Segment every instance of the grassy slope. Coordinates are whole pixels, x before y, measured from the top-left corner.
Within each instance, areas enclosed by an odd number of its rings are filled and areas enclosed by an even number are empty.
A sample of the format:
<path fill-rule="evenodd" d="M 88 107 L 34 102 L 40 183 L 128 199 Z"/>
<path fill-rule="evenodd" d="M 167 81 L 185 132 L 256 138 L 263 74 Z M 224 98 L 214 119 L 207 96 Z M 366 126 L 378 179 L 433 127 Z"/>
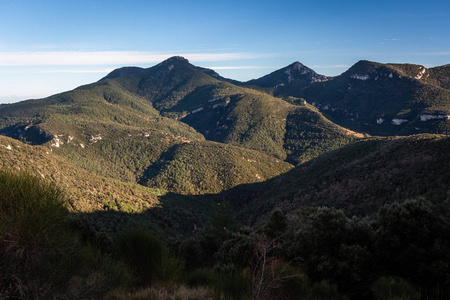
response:
<path fill-rule="evenodd" d="M 261 216 L 269 213 L 275 207 L 281 207 L 288 211 L 306 206 L 329 206 L 343 209 L 349 213 L 362 215 L 374 213 L 384 203 L 420 197 L 424 197 L 431 201 L 441 201 L 448 199 L 450 191 L 448 184 L 450 180 L 450 159 L 448 151 L 450 144 L 450 137 L 441 135 L 417 135 L 405 138 L 369 138 L 328 153 L 301 165 L 286 173 L 263 183 L 236 187 L 222 194 L 222 199 L 226 199 L 234 203 L 239 211 L 245 211 L 244 215 L 252 214 L 254 221 Z"/>

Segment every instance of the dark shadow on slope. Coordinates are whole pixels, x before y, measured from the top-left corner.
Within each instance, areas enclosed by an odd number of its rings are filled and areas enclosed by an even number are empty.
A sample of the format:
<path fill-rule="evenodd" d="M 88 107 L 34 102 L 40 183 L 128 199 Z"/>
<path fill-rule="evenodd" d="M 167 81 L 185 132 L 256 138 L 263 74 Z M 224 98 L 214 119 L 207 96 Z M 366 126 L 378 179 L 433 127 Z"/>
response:
<path fill-rule="evenodd" d="M 375 214 L 383 204 L 410 199 L 423 198 L 433 203 L 440 203 L 450 200 L 450 155 L 448 151 L 450 144 L 450 138 L 446 136 L 424 134 L 405 138 L 374 138 L 364 139 L 339 149 L 328 152 L 287 172 L 262 183 L 237 186 L 218 195 L 216 201 L 229 201 L 239 213 L 238 217 L 250 225 L 260 221 L 262 216 L 268 216 L 274 208 L 280 208 L 287 212 L 310 206 L 325 206 L 341 209 L 349 216 L 363 216 Z"/>
<path fill-rule="evenodd" d="M 304 207 L 323 206 L 341 209 L 350 217 L 354 215 L 361 217 L 373 215 L 386 203 L 401 202 L 408 199 L 423 199 L 438 204 L 450 200 L 450 152 L 450 140 L 449 136 L 425 135 L 419 135 L 406 138 L 368 138 L 336 150 L 330 151 L 287 172 L 264 182 L 240 185 L 221 193 L 195 196 L 191 196 L 169 193 L 159 198 L 160 205 L 139 213 L 129 213 L 114 211 L 102 211 L 89 214 L 77 214 L 78 219 L 83 219 L 92 225 L 95 232 L 117 232 L 129 226 L 143 225 L 163 235 L 175 237 L 189 236 L 203 226 L 213 205 L 218 202 L 227 201 L 231 203 L 243 224 L 257 226 L 265 222 L 274 208 L 279 208 L 287 212 L 293 212 Z"/>
<path fill-rule="evenodd" d="M 158 160 L 147 168 L 138 180 L 139 185 L 147 186 L 148 182 L 152 179 L 156 177 L 170 162 L 174 160 L 175 153 L 176 151 L 180 146 L 180 144 L 176 144 L 172 146 L 171 146 L 168 150 L 161 154 Z"/>
<path fill-rule="evenodd" d="M 41 145 L 53 139 L 53 136 L 34 125 L 17 124 L 7 127 L 0 129 L 0 135 L 7 136 L 11 138 L 19 140 L 22 142 L 33 145 Z"/>
<path fill-rule="evenodd" d="M 150 208 L 138 213 L 132 213 L 115 210 L 110 210 L 106 206 L 103 210 L 90 213 L 73 213 L 74 219 L 74 225 L 83 236 L 84 239 L 94 243 L 107 250 L 112 244 L 111 237 L 115 234 L 129 228 L 138 227 L 144 227 L 149 229 L 163 237 L 180 238 L 186 237 L 192 235 L 202 228 L 208 217 L 211 209 L 215 203 L 209 195 L 191 196 L 183 195 L 172 193 L 168 193 L 159 197 L 160 204 L 154 207 Z"/>

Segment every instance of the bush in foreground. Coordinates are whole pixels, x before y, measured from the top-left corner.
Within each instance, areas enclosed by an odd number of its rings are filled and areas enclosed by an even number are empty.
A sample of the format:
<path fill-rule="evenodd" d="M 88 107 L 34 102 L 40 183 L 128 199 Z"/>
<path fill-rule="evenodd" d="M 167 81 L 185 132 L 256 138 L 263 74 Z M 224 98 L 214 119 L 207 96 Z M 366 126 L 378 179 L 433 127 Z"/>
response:
<path fill-rule="evenodd" d="M 18 298 L 35 299 L 63 298 L 78 299 L 99 296 L 113 287 L 119 286 L 127 281 L 127 276 L 122 265 L 94 248 L 81 243 L 77 235 L 71 227 L 71 219 L 68 211 L 64 205 L 64 196 L 56 186 L 28 173 L 14 173 L 10 171 L 0 170 L 0 298 Z"/>

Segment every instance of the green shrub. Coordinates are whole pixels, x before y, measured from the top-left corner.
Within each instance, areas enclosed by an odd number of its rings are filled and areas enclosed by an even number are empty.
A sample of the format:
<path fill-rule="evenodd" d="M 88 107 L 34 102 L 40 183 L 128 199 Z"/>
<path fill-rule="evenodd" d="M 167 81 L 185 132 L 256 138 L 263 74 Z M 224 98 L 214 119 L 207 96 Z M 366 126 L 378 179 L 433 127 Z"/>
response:
<path fill-rule="evenodd" d="M 213 286 L 215 278 L 214 277 L 214 273 L 210 270 L 202 269 L 198 269 L 192 271 L 187 274 L 186 280 L 186 284 L 190 287 L 211 286 Z"/>
<path fill-rule="evenodd" d="M 185 261 L 186 270 L 189 271 L 203 266 L 204 262 L 203 257 L 203 252 L 199 240 L 192 237 L 190 237 L 184 240 L 183 240 L 179 247 L 179 252 L 182 257 Z"/>
<path fill-rule="evenodd" d="M 174 282 L 179 280 L 182 275 L 184 271 L 184 264 L 182 260 L 170 253 L 166 250 L 163 254 L 161 258 L 161 269 L 159 273 L 159 278 L 158 276 L 159 281 L 168 282 Z"/>
<path fill-rule="evenodd" d="M 245 273 L 231 266 L 225 266 L 215 271 L 214 282 L 214 288 L 215 294 L 218 299 L 225 299 L 235 300 L 250 299 L 249 281 Z"/>
<path fill-rule="evenodd" d="M 206 269 L 199 269 L 189 272 L 186 277 L 186 285 L 191 288 L 198 287 L 207 287 L 214 290 L 215 299 L 250 299 L 249 288 L 249 282 L 246 273 L 232 266 L 221 266 L 214 270 Z"/>
<path fill-rule="evenodd" d="M 420 299 L 420 295 L 411 284 L 404 280 L 400 279 L 391 278 L 383 277 L 379 277 L 373 284 L 371 289 L 375 298 L 380 300 L 401 299 Z"/>
<path fill-rule="evenodd" d="M 136 228 L 124 231 L 118 235 L 116 242 L 116 256 L 125 263 L 136 278 L 139 284 L 144 286 L 149 285 L 157 281 L 175 281 L 181 274 L 184 267 L 180 260 L 176 257 L 170 254 L 163 244 L 160 239 L 147 229 L 143 228 Z"/>
<path fill-rule="evenodd" d="M 0 214 L 2 241 L 7 242 L 11 251 L 9 252 L 16 254 L 9 258 L 18 263 L 23 260 L 25 263 L 33 257 L 26 256 L 32 248 L 43 249 L 53 244 L 58 244 L 62 246 L 65 239 L 72 239 L 65 235 L 66 228 L 68 220 L 68 212 L 63 205 L 63 197 L 61 193 L 54 185 L 47 183 L 41 181 L 29 174 L 24 173 L 20 174 L 15 174 L 8 171 L 0 171 Z"/>
<path fill-rule="evenodd" d="M 8 171 L 0 170 L 0 179 L 0 298 L 65 298 L 76 299 L 99 296 L 114 287 L 118 287 L 127 282 L 127 277 L 122 265 L 109 257 L 102 254 L 97 250 L 81 243 L 79 238 L 70 226 L 71 222 L 69 211 L 63 206 L 64 199 L 63 195 L 57 187 L 27 173 L 15 173 Z"/>
<path fill-rule="evenodd" d="M 310 289 L 309 295 L 309 299 L 320 300 L 337 299 L 335 300 L 343 299 L 341 300 L 348 299 L 348 298 L 344 296 L 341 296 L 339 292 L 338 291 L 338 286 L 334 284 L 331 284 L 327 282 L 324 281 L 319 283 L 315 283 Z"/>
<path fill-rule="evenodd" d="M 293 267 L 290 267 L 284 271 L 284 278 L 279 289 L 275 293 L 282 296 L 279 298 L 286 299 L 306 299 L 309 291 L 309 282 L 307 277 L 300 274 L 299 270 Z"/>

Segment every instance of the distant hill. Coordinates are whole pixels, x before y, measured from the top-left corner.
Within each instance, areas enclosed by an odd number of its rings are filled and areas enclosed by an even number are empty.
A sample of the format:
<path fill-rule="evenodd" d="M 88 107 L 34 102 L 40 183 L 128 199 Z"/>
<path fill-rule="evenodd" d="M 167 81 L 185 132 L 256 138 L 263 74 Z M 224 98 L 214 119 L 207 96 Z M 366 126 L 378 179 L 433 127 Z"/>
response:
<path fill-rule="evenodd" d="M 115 70 L 96 83 L 85 85 L 74 90 L 41 99 L 0 106 L 0 133 L 32 145 L 42 145 L 48 152 L 58 154 L 74 164 L 94 174 L 134 184 L 140 183 L 182 194 L 196 194 L 218 192 L 242 183 L 262 181 L 287 171 L 292 166 L 284 160 L 295 164 L 355 140 L 354 135 L 326 120 L 311 106 L 300 107 L 256 91 L 234 85 L 208 70 L 194 66 L 182 57 L 173 57 L 151 68 L 126 67 Z M 317 131 L 312 134 L 303 132 L 313 127 Z M 206 142 L 205 138 L 222 144 Z"/>
<path fill-rule="evenodd" d="M 427 69 L 423 66 L 408 64 L 384 64 L 361 60 L 341 75 L 322 82 L 314 82 L 307 84 L 288 83 L 274 89 L 271 93 L 280 97 L 295 97 L 304 98 L 309 103 L 319 108 L 322 113 L 340 125 L 356 131 L 363 132 L 373 135 L 408 135 L 420 133 L 450 133 L 450 92 L 449 87 L 450 69 L 449 65 Z"/>
<path fill-rule="evenodd" d="M 161 108 L 162 115 L 188 124 L 204 135 L 207 140 L 230 144 L 263 152 L 294 164 L 329 150 L 350 142 L 357 137 L 349 131 L 333 124 L 323 117 L 319 111 L 298 99 L 291 99 L 293 103 L 298 102 L 302 108 L 282 100 L 248 88 L 231 84 L 229 80 L 223 80 L 215 73 L 207 72 L 215 77 L 208 80 L 205 80 L 205 69 L 193 66 L 182 58 L 174 57 L 144 72 L 161 77 L 167 76 L 169 67 L 173 67 L 172 72 L 181 78 L 186 74 L 191 88 L 187 89 L 180 98 L 169 107 Z M 305 126 L 315 126 L 315 134 L 304 133 Z M 303 69 L 294 64 L 292 68 L 298 73 L 306 76 Z M 130 79 L 121 77 L 117 84 L 126 86 Z M 309 75 L 323 78 L 313 72 Z M 136 90 L 136 94 L 143 94 L 142 90 Z M 141 81 L 145 79 L 135 80 L 137 75 L 133 75 L 134 81 Z M 174 87 L 173 94 L 178 93 L 178 89 Z M 313 114 L 318 117 L 310 119 Z M 105 78 L 115 78 L 109 75 Z M 307 145 L 317 145 L 311 148 Z M 302 113 L 310 110 L 309 114 Z M 300 147 L 299 143 L 305 145 Z M 221 79 L 219 82 L 215 78 Z M 183 84 L 183 89 L 187 86 Z M 315 119 L 318 123 L 314 124 Z"/>
<path fill-rule="evenodd" d="M 428 74 L 430 75 L 425 78 L 428 83 L 433 84 L 446 89 L 450 89 L 450 64 L 445 65 L 428 69 Z"/>
<path fill-rule="evenodd" d="M 316 82 L 322 82 L 330 80 L 332 77 L 317 74 L 315 71 L 307 67 L 301 63 L 297 61 L 288 66 L 273 72 L 258 79 L 253 79 L 242 84 L 251 86 L 254 85 L 267 88 L 281 88 L 288 84 L 304 85 L 305 86 L 311 83 Z"/>
<path fill-rule="evenodd" d="M 262 183 L 243 185 L 229 190 L 221 194 L 219 198 L 230 201 L 241 214 L 243 218 L 251 222 L 263 222 L 274 208 L 281 208 L 285 211 L 290 212 L 308 206 L 324 206 L 342 209 L 350 216 L 354 214 L 361 216 L 375 213 L 382 204 L 421 197 L 433 202 L 439 202 L 450 200 L 450 154 L 447 150 L 450 146 L 450 137 L 445 135 L 433 135 L 425 134 L 399 138 L 392 137 L 386 138 L 374 138 L 364 139 L 352 144 L 324 154 L 317 158 L 300 165 L 286 173 Z"/>

